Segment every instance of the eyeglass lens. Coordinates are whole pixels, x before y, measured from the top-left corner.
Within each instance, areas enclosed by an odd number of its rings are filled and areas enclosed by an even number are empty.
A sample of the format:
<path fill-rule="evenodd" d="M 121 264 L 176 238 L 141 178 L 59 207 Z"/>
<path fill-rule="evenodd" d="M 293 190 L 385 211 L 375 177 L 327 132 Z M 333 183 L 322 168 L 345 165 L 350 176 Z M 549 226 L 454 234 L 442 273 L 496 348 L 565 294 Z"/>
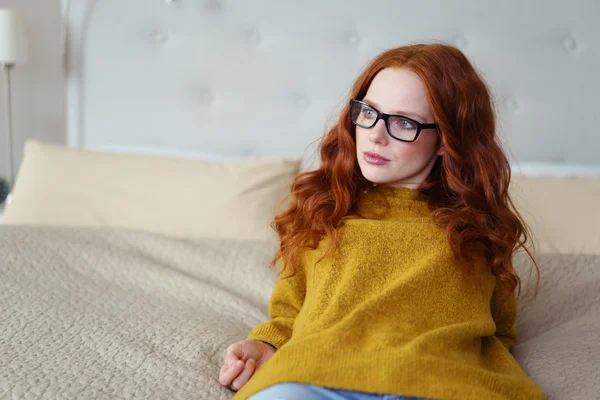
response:
<path fill-rule="evenodd" d="M 413 141 L 417 133 L 417 125 L 412 120 L 396 116 L 389 116 L 387 123 L 387 128 L 389 133 L 393 136 L 402 140 Z M 370 128 L 374 126 L 378 114 L 375 109 L 365 104 L 354 102 L 351 107 L 351 118 L 354 123 L 364 128 Z"/>

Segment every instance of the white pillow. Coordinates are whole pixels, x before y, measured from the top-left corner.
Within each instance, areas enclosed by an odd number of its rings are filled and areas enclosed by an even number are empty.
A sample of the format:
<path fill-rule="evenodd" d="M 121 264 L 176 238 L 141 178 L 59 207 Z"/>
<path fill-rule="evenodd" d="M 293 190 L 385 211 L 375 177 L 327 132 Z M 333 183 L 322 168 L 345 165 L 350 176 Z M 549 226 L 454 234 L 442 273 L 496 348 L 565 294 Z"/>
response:
<path fill-rule="evenodd" d="M 540 176 L 512 175 L 509 191 L 512 199 L 520 213 L 532 229 L 537 251 L 545 253 L 563 253 L 600 254 L 600 176 L 591 175 Z"/>
<path fill-rule="evenodd" d="M 276 240 L 277 236 L 269 225 L 290 190 L 292 182 L 300 167 L 300 158 L 261 159 L 230 162 L 215 162 L 149 155 L 82 150 L 30 140 L 26 142 L 23 162 L 19 171 L 10 203 L 6 207 L 3 217 L 3 224 L 38 225 L 107 226 L 128 228 L 187 238 L 207 237 L 222 238 Z"/>

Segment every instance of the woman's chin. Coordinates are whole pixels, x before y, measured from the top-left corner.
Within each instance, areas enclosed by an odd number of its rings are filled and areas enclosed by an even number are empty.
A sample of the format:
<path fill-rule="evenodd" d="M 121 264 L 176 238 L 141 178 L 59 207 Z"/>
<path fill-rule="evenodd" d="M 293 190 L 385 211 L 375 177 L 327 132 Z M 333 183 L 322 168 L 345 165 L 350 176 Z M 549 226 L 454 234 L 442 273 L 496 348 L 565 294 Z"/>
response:
<path fill-rule="evenodd" d="M 363 177 L 373 184 L 384 184 L 389 181 L 390 181 L 390 179 L 386 179 L 388 178 L 382 174 L 376 174 L 363 171 Z"/>
<path fill-rule="evenodd" d="M 387 182 L 394 181 L 394 177 L 390 176 L 389 171 L 385 165 L 372 165 L 368 163 L 364 162 L 359 162 L 359 166 L 361 170 L 363 177 L 373 183 L 380 184 L 384 184 Z"/>

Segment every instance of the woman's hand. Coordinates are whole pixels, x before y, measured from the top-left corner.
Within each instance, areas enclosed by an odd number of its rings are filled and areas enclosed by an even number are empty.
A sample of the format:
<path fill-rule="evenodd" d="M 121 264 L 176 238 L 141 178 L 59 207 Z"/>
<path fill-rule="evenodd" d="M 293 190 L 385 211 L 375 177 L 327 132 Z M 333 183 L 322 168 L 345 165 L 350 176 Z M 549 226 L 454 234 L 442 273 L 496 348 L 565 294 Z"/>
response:
<path fill-rule="evenodd" d="M 219 381 L 223 386 L 227 386 L 235 391 L 239 390 L 252 376 L 256 370 L 272 357 L 275 352 L 275 348 L 263 342 L 250 339 L 246 339 L 233 344 L 228 347 L 223 366 L 221 367 L 219 375 Z"/>

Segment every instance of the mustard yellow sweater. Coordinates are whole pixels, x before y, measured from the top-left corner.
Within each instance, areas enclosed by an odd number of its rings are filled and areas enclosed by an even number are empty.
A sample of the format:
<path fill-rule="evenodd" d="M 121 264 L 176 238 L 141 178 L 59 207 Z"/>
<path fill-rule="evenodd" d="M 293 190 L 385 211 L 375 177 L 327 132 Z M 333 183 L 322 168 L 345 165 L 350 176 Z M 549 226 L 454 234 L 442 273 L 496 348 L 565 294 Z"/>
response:
<path fill-rule="evenodd" d="M 500 285 L 482 262 L 472 271 L 454 261 L 443 229 L 435 226 L 425 201 L 415 199 L 416 189 L 383 187 L 392 208 L 384 220 L 363 218 L 348 220 L 340 230 L 342 248 L 339 253 L 315 263 L 325 250 L 323 239 L 316 250 L 305 251 L 302 265 L 296 265 L 296 275 L 283 272 L 277 281 L 269 305 L 270 320 L 253 328 L 247 338 L 272 343 L 278 350 L 234 396 L 234 400 L 245 399 L 263 389 L 281 382 L 296 382 L 340 389 L 434 399 L 461 400 L 528 400 L 545 399 L 542 390 L 523 370 L 510 352 L 516 337 L 517 302 L 514 292 L 499 302 Z M 372 193 L 366 193 L 358 204 L 359 210 L 368 211 L 380 207 Z"/>

